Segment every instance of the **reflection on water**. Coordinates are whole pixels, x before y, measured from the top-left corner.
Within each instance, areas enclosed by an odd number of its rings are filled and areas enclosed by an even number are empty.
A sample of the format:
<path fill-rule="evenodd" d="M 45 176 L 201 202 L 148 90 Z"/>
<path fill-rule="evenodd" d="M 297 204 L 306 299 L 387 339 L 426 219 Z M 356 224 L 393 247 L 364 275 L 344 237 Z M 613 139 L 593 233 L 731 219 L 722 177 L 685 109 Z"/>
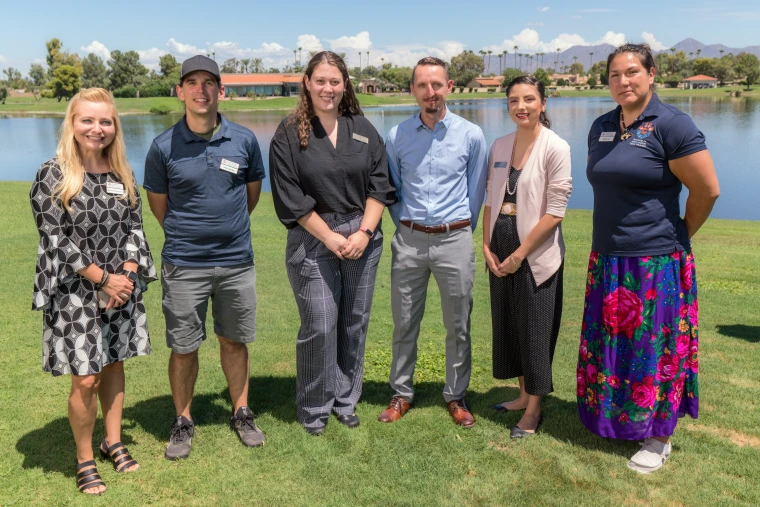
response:
<path fill-rule="evenodd" d="M 690 115 L 705 135 L 720 178 L 722 194 L 713 213 L 714 217 L 760 220 L 760 208 L 748 205 L 760 196 L 760 152 L 752 148 L 760 147 L 760 101 L 745 98 L 692 97 L 662 99 Z M 62 118 L 42 118 L 36 117 L 0 118 L 0 180 L 32 180 L 40 164 L 54 155 L 57 132 Z M 611 98 L 555 98 L 548 101 L 547 112 L 552 122 L 552 129 L 570 144 L 573 155 L 574 190 L 570 200 L 570 207 L 590 209 L 592 204 L 592 191 L 585 177 L 585 165 L 588 130 L 594 119 L 615 106 Z M 179 116 L 134 115 L 121 117 L 130 162 L 139 182 L 143 180 L 145 154 L 154 138 L 178 120 Z M 514 127 L 507 113 L 507 105 L 506 99 L 458 101 L 450 103 L 451 110 L 481 127 L 489 144 L 495 139 L 512 131 Z M 276 128 L 286 113 L 278 112 L 228 112 L 227 118 L 251 129 L 257 135 L 268 172 L 269 144 Z M 415 113 L 418 107 L 410 105 L 366 109 L 364 113 L 383 136 L 394 126 Z M 270 190 L 268 178 L 264 183 L 264 190 Z"/>

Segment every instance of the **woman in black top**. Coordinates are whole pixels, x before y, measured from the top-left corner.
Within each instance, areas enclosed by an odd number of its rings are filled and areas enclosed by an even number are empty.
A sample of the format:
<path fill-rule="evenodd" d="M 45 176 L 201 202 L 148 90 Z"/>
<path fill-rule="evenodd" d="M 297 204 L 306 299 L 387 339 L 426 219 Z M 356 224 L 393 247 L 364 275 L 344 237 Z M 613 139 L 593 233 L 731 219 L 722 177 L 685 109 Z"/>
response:
<path fill-rule="evenodd" d="M 298 107 L 279 126 L 272 140 L 270 152 L 270 168 L 275 209 L 280 220 L 289 230 L 286 251 L 286 265 L 301 319 L 297 343 L 297 399 L 298 418 L 308 432 L 314 435 L 322 434 L 331 410 L 348 427 L 358 426 L 360 420 L 353 412 L 362 390 L 364 348 L 377 268 L 382 249 L 381 217 L 385 206 L 394 203 L 395 191 L 390 180 L 383 141 L 369 121 L 364 118 L 355 95 L 343 60 L 335 53 L 324 51 L 314 56 L 306 67 Z"/>

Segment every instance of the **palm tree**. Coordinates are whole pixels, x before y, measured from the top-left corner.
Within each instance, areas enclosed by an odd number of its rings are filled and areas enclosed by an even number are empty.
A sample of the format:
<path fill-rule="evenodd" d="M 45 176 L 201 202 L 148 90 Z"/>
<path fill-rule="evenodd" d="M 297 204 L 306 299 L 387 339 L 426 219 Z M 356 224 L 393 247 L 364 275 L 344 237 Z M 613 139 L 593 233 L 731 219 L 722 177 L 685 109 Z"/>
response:
<path fill-rule="evenodd" d="M 506 67 L 507 63 L 506 61 L 506 57 L 508 53 L 507 50 L 503 50 L 502 54 L 503 56 L 504 63 L 504 67 Z"/>
<path fill-rule="evenodd" d="M 689 52 L 689 60 L 691 60 L 693 56 L 694 53 L 693 52 Z"/>
<path fill-rule="evenodd" d="M 534 58 L 534 55 L 530 55 L 530 68 L 534 68 L 531 66 L 533 65 L 532 62 Z"/>
<path fill-rule="evenodd" d="M 366 66 L 368 67 L 370 65 L 369 56 L 370 52 L 366 50 L 367 60 Z"/>
<path fill-rule="evenodd" d="M 293 50 L 294 56 L 294 65 L 297 65 L 297 61 L 296 56 L 297 50 L 295 49 Z"/>
<path fill-rule="evenodd" d="M 301 58 L 302 52 L 301 54 L 302 48 L 303 47 L 298 47 L 298 62 L 300 66 L 302 60 Z"/>
<path fill-rule="evenodd" d="M 487 51 L 488 55 L 488 65 L 487 72 L 490 73 L 490 62 L 491 56 L 493 52 L 492 50 L 489 50 Z"/>
<path fill-rule="evenodd" d="M 701 49 L 697 49 L 696 52 L 697 57 L 698 59 L 700 55 L 702 50 Z"/>
<path fill-rule="evenodd" d="M 362 54 L 360 50 L 359 52 L 359 70 L 361 71 L 362 66 L 361 62 L 361 58 Z"/>
<path fill-rule="evenodd" d="M 479 54 L 480 54 L 483 61 L 484 67 L 485 65 L 485 55 L 487 54 L 485 50 L 479 50 Z"/>
<path fill-rule="evenodd" d="M 594 52 L 591 52 L 589 53 L 590 57 L 590 61 L 589 72 L 591 71 L 591 67 L 593 67 L 593 58 Z"/>
<path fill-rule="evenodd" d="M 578 63 L 577 62 L 578 57 L 577 56 L 573 56 L 574 63 Z"/>
<path fill-rule="evenodd" d="M 259 73 L 263 71 L 262 60 L 261 58 L 255 58 L 251 60 L 252 70 L 255 73 Z"/>
<path fill-rule="evenodd" d="M 242 73 L 248 73 L 248 66 L 250 65 L 251 61 L 250 59 L 242 59 L 239 61 Z"/>
<path fill-rule="evenodd" d="M 557 51 L 557 62 L 559 59 L 560 48 L 558 46 Z M 556 71 L 556 65 L 555 67 L 555 73 Z"/>
<path fill-rule="evenodd" d="M 503 69 L 502 64 L 503 54 L 500 53 L 499 55 L 498 53 L 499 63 L 500 74 L 503 73 Z"/>
<path fill-rule="evenodd" d="M 722 50 L 719 50 L 719 51 L 721 55 L 721 59 L 723 56 L 724 50 L 720 49 Z"/>
<path fill-rule="evenodd" d="M 516 45 L 512 47 L 515 51 L 515 68 L 517 68 L 517 54 L 518 46 Z"/>
<path fill-rule="evenodd" d="M 384 69 L 384 59 L 386 58 L 382 57 L 381 58 L 381 71 L 383 67 Z"/>

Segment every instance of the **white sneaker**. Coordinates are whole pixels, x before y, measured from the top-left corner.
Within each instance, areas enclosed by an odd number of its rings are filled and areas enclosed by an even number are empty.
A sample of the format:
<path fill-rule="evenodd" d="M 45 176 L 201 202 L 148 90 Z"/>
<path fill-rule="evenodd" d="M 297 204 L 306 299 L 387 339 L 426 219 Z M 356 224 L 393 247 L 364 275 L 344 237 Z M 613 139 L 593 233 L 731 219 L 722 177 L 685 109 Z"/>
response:
<path fill-rule="evenodd" d="M 649 474 L 661 468 L 669 456 L 672 448 L 670 443 L 666 444 L 654 438 L 646 438 L 642 447 L 631 459 L 628 464 L 628 467 L 642 474 Z"/>

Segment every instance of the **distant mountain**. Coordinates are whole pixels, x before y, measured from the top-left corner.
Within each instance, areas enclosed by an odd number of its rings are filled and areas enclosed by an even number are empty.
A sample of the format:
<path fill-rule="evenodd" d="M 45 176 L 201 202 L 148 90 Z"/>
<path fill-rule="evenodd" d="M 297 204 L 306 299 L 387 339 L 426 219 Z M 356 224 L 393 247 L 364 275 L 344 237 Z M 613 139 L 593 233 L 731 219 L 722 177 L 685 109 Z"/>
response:
<path fill-rule="evenodd" d="M 563 66 L 568 67 L 576 61 L 583 64 L 585 70 L 596 62 L 605 61 L 610 53 L 615 50 L 615 46 L 607 44 L 602 44 L 591 46 L 574 46 L 559 53 L 546 53 L 543 57 L 543 65 L 540 57 L 535 55 L 532 61 L 525 57 L 517 57 L 517 67 L 526 72 L 531 73 L 540 67 L 547 68 L 554 70 L 556 60 L 556 70 L 560 72 Z M 760 57 L 760 45 L 737 48 L 733 48 L 720 44 L 706 45 L 692 38 L 687 38 L 672 46 L 677 52 L 682 50 L 688 55 L 692 53 L 691 58 L 696 58 L 698 49 L 700 52 L 699 57 L 708 58 L 720 57 L 723 49 L 723 55 L 732 54 L 737 55 L 742 52 L 747 52 Z M 504 68 L 515 67 L 515 53 L 511 50 L 506 56 L 506 60 L 502 59 L 501 67 L 498 55 L 491 55 L 489 67 L 488 62 L 488 56 L 484 56 L 484 62 L 487 67 L 484 71 L 485 76 L 490 73 L 500 74 Z M 655 53 L 671 50 L 669 48 Z"/>

